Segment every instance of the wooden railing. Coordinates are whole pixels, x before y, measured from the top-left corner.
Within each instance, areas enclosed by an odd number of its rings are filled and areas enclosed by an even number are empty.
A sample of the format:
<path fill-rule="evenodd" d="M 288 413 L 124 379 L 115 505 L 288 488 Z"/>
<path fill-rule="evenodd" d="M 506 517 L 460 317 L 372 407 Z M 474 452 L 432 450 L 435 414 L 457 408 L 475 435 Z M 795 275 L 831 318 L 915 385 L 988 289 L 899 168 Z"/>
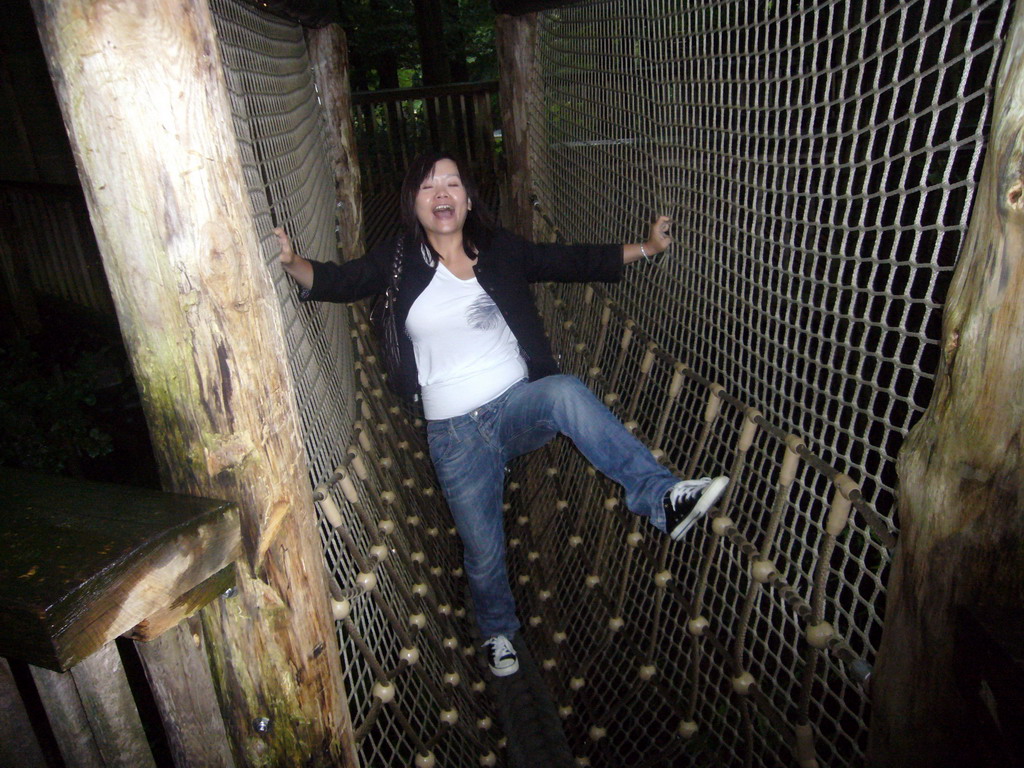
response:
<path fill-rule="evenodd" d="M 49 184 L 0 182 L 0 278 L 4 292 L 3 299 L 23 330 L 30 330 L 37 322 L 35 300 L 38 296 L 48 296 L 105 313 L 113 313 L 112 301 L 82 192 L 79 187 Z"/>
<path fill-rule="evenodd" d="M 417 153 L 432 149 L 452 151 L 464 158 L 478 177 L 493 176 L 501 139 L 494 129 L 501 123 L 497 102 L 498 81 L 352 93 L 353 112 L 364 192 L 371 194 L 397 188 L 409 162 Z"/>

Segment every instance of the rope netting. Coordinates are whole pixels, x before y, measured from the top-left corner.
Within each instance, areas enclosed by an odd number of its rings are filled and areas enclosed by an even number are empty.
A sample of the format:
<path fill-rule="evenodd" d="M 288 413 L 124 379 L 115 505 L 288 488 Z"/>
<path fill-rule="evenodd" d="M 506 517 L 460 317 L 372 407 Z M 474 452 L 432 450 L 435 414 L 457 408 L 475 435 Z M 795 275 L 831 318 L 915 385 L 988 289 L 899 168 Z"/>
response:
<path fill-rule="evenodd" d="M 285 226 L 300 253 L 319 260 L 338 259 L 335 187 L 328 161 L 321 110 L 302 28 L 235 0 L 210 0 L 231 98 L 236 132 L 257 230 L 263 236 L 264 256 L 277 284 L 314 495 L 318 502 L 320 534 L 332 587 L 346 687 L 363 766 L 460 766 L 497 764 L 497 728 L 492 728 L 484 684 L 472 653 L 458 575 L 460 561 L 454 529 L 433 484 L 428 461 L 411 424 L 397 430 L 399 409 L 383 403 L 383 382 L 370 382 L 354 356 L 347 308 L 329 304 L 299 304 L 294 285 L 275 262 L 277 246 L 270 233 L 273 226 Z"/>
<path fill-rule="evenodd" d="M 538 208 L 549 228 L 577 242 L 631 241 L 656 212 L 673 216 L 677 243 L 658 265 L 639 265 L 622 285 L 606 292 L 579 287 L 551 289 L 548 328 L 556 329 L 567 361 L 674 464 L 702 475 L 731 471 L 735 484 L 728 513 L 743 540 L 726 531 L 684 555 L 677 576 L 686 586 L 688 614 L 663 615 L 657 628 L 680 655 L 678 666 L 696 665 L 701 672 L 668 688 L 702 700 L 696 721 L 715 732 L 714 760 L 751 764 L 791 763 L 788 748 L 815 731 L 817 756 L 829 765 L 859 764 L 866 743 L 867 699 L 858 679 L 871 668 L 879 643 L 895 517 L 895 458 L 903 439 L 929 401 L 938 354 L 942 302 L 966 228 L 981 159 L 995 69 L 1009 9 L 1005 2 L 768 3 L 619 0 L 570 6 L 540 15 L 538 59 L 529 96 L 531 165 Z M 612 675 L 598 699 L 628 737 L 611 740 L 619 764 L 642 764 L 658 717 L 612 700 Z M 700 445 L 701 396 L 684 384 L 679 407 L 669 410 L 673 371 L 667 360 L 684 361 L 690 381 L 722 387 L 728 429 Z M 790 485 L 780 486 L 785 442 L 799 441 L 829 470 L 804 462 Z M 824 619 L 844 647 L 812 664 L 808 631 Z M 687 643 L 688 620 L 701 611 L 718 634 L 714 643 Z M 765 560 L 810 608 L 760 585 Z M 751 417 L 760 427 L 740 470 L 731 449 Z M 749 672 L 761 693 L 738 704 L 728 682 Z M 855 503 L 848 527 L 833 524 L 837 492 Z M 660 605 L 655 586 L 630 595 L 648 608 Z M 593 633 L 599 615 L 582 611 L 579 625 Z M 628 656 L 622 654 L 605 668 L 622 671 Z M 639 396 L 620 392 L 639 383 L 648 388 Z M 648 354 L 657 362 L 644 374 Z"/>
<path fill-rule="evenodd" d="M 673 544 L 621 509 L 620 493 L 562 441 L 516 462 L 508 484 L 508 546 L 525 638 L 537 658 L 579 766 L 858 765 L 863 762 L 869 713 L 865 685 L 880 639 L 886 565 L 894 539 L 894 454 L 929 398 L 943 293 L 966 227 L 1006 9 L 1002 3 L 858 3 L 750 4 L 617 1 L 543 12 L 531 121 L 535 191 L 551 231 L 575 241 L 635 241 L 650 213 L 670 213 L 678 242 L 658 265 L 634 265 L 620 287 L 544 287 L 537 292 L 565 368 L 580 375 L 666 463 L 685 475 L 728 473 L 734 481 L 708 525 Z M 271 261 L 275 247 L 265 239 L 268 268 L 276 274 L 338 627 L 347 689 L 361 759 L 366 766 L 507 764 L 470 634 L 458 540 L 426 458 L 422 426 L 389 398 L 367 341 L 360 309 L 297 304 L 294 288 Z M 334 189 L 302 29 L 234 0 L 212 0 L 256 224 L 261 234 L 283 224 L 306 256 L 337 259 Z"/>

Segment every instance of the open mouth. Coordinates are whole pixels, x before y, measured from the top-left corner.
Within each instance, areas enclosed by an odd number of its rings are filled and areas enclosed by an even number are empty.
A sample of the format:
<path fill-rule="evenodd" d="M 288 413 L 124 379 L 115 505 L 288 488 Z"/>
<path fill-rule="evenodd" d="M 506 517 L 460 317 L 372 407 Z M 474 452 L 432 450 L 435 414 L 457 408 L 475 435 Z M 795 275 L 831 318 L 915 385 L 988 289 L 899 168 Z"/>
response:
<path fill-rule="evenodd" d="M 454 213 L 454 207 L 450 204 L 441 204 L 433 208 L 433 212 L 435 216 L 445 217 L 450 215 Z"/>

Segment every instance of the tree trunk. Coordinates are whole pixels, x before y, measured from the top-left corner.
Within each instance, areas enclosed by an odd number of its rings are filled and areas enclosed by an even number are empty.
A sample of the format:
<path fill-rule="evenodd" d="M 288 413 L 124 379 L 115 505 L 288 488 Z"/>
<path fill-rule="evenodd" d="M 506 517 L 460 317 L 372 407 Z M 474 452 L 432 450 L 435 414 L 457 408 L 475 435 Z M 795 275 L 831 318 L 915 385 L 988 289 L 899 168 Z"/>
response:
<path fill-rule="evenodd" d="M 508 172 L 509 188 L 502 198 L 509 200 L 503 218 L 515 232 L 529 239 L 533 237 L 532 177 L 530 167 L 529 129 L 531 93 L 535 80 L 537 37 L 537 15 L 532 13 L 519 16 L 498 15 L 497 19 L 496 38 L 500 74 L 499 87 L 503 132 L 503 142 Z"/>
<path fill-rule="evenodd" d="M 217 693 L 237 765 L 355 766 L 335 633 L 289 373 L 279 311 L 270 276 L 261 257 L 245 188 L 212 18 L 204 0 L 32 0 L 36 18 L 68 129 L 122 330 L 140 391 L 165 489 L 234 501 L 239 506 L 246 563 L 240 564 L 237 595 L 216 600 L 203 610 L 203 624 Z"/>
<path fill-rule="evenodd" d="M 959 684 L 968 661 L 955 643 L 958 615 L 978 612 L 980 606 L 1006 620 L 1020 622 L 1024 593 L 1024 263 L 1024 7 L 1018 3 L 999 74 L 992 134 L 967 238 L 950 293 L 943 328 L 944 353 L 931 406 L 909 436 L 899 458 L 901 535 L 890 579 L 884 634 L 873 684 L 873 714 L 868 764 L 903 768 L 986 765 L 977 738 L 980 725 L 965 713 L 973 711 Z"/>

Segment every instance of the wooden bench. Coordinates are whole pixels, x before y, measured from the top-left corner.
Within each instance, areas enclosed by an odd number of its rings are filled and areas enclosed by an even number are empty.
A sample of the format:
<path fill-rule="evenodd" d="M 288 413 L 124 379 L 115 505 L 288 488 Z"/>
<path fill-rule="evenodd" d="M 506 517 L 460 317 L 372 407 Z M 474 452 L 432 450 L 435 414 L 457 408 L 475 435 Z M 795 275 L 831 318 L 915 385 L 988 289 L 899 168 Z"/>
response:
<path fill-rule="evenodd" d="M 85 482 L 0 468 L 0 656 L 28 663 L 61 753 L 98 751 L 96 765 L 149 765 L 153 763 L 113 641 L 121 635 L 145 641 L 156 637 L 235 585 L 234 561 L 242 554 L 237 507 L 226 502 L 115 485 Z M 9 683 L 0 695 L 6 710 L 16 694 Z M 4 662 L 0 681 L 11 678 L 9 664 Z M 0 727 L 0 742 L 17 736 Z M 15 718 L 5 718 L 11 730 L 18 728 Z"/>

